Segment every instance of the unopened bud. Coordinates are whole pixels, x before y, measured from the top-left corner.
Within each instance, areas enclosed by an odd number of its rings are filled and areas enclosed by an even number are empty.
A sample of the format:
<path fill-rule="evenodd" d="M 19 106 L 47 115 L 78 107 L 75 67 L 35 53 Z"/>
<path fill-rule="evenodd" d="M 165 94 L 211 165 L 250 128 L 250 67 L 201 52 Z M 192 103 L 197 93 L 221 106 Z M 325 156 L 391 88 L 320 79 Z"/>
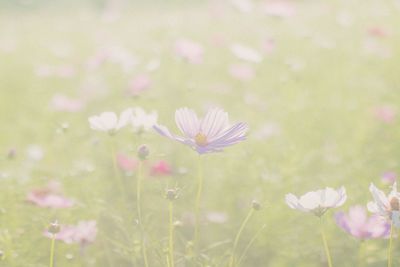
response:
<path fill-rule="evenodd" d="M 252 203 L 252 208 L 255 210 L 260 210 L 261 208 L 261 206 L 259 202 L 255 200 L 253 200 Z"/>
<path fill-rule="evenodd" d="M 149 154 L 149 149 L 147 145 L 143 144 L 144 145 L 139 146 L 137 153 L 139 159 L 142 160 L 146 160 Z"/>
<path fill-rule="evenodd" d="M 179 194 L 179 189 L 175 188 L 176 189 L 167 189 L 165 194 L 165 198 L 172 201 L 172 200 L 176 200 L 178 198 Z"/>
<path fill-rule="evenodd" d="M 60 232 L 60 226 L 56 220 L 55 222 L 51 223 L 48 228 L 48 232 L 54 235 Z"/>
<path fill-rule="evenodd" d="M 399 199 L 395 197 L 394 197 L 390 199 L 390 206 L 392 211 L 398 211 L 400 210 L 400 206 Z"/>

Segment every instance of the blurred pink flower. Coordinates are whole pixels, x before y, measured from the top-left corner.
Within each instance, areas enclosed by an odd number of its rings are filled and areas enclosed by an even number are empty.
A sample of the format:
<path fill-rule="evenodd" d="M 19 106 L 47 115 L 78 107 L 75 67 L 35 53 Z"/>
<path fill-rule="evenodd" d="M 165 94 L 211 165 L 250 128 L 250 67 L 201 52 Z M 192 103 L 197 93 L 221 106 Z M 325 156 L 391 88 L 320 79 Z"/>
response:
<path fill-rule="evenodd" d="M 264 12 L 268 15 L 280 17 L 291 17 L 296 14 L 296 10 L 294 6 L 291 2 L 282 0 L 274 0 L 270 1 L 266 1 L 264 7 Z"/>
<path fill-rule="evenodd" d="M 97 222 L 93 220 L 89 221 L 80 221 L 77 225 L 73 225 L 61 226 L 60 232 L 55 235 L 55 239 L 62 241 L 68 244 L 78 244 L 82 246 L 85 246 L 89 244 L 94 242 L 96 238 L 98 230 L 97 227 Z M 54 236 L 46 230 L 44 233 L 45 237 L 51 238 Z"/>
<path fill-rule="evenodd" d="M 138 160 L 121 153 L 118 153 L 117 156 L 117 161 L 118 167 L 122 170 L 126 172 L 131 172 L 135 170 L 138 164 Z"/>
<path fill-rule="evenodd" d="M 262 55 L 256 50 L 252 48 L 241 44 L 235 43 L 236 44 L 232 44 L 230 48 L 231 52 L 239 59 L 254 63 L 260 63 L 263 59 Z"/>
<path fill-rule="evenodd" d="M 276 44 L 274 40 L 270 38 L 269 38 L 265 40 L 264 41 L 262 45 L 263 50 L 265 54 L 270 54 L 275 50 Z"/>
<path fill-rule="evenodd" d="M 76 112 L 81 111 L 84 107 L 85 106 L 84 101 L 83 101 L 79 99 L 69 98 L 68 96 L 57 94 L 52 98 L 51 102 L 51 106 L 54 110 L 58 111 L 69 112 Z"/>
<path fill-rule="evenodd" d="M 372 217 L 367 217 L 367 213 L 366 209 L 362 206 L 354 206 L 349 209 L 349 213 L 340 212 L 336 213 L 335 217 L 337 225 L 350 234 L 355 237 L 361 239 L 384 238 L 388 236 L 390 229 L 390 224 L 381 217 L 376 215 L 370 216 Z"/>
<path fill-rule="evenodd" d="M 397 114 L 396 110 L 394 107 L 387 105 L 383 105 L 385 106 L 382 106 L 375 108 L 375 116 L 380 120 L 386 123 L 392 123 L 394 120 Z"/>
<path fill-rule="evenodd" d="M 55 181 L 49 183 L 46 187 L 35 189 L 28 193 L 27 198 L 27 202 L 31 203 L 40 207 L 49 208 L 67 208 L 71 207 L 75 204 L 74 200 L 65 197 L 60 194 L 60 189 L 61 185 Z"/>
<path fill-rule="evenodd" d="M 229 69 L 229 73 L 235 78 L 242 81 L 249 81 L 253 79 L 254 79 L 255 75 L 254 69 L 251 66 L 242 64 L 235 64 L 237 65 L 232 65 Z"/>
<path fill-rule="evenodd" d="M 128 89 L 128 93 L 133 96 L 137 96 L 138 95 L 142 92 L 150 88 L 150 87 L 152 83 L 150 77 L 145 74 L 141 74 L 133 78 L 131 81 Z"/>
<path fill-rule="evenodd" d="M 176 54 L 186 60 L 190 63 L 194 64 L 198 64 L 202 63 L 204 51 L 202 46 L 199 44 L 193 41 L 186 39 L 181 39 L 176 42 L 175 46 L 175 50 Z"/>
<path fill-rule="evenodd" d="M 381 180 L 385 183 L 389 184 L 393 184 L 396 180 L 397 179 L 397 175 L 396 173 L 392 171 L 388 171 L 388 172 L 383 173 L 381 177 Z"/>
<path fill-rule="evenodd" d="M 370 27 L 368 30 L 368 34 L 373 37 L 384 38 L 389 36 L 389 32 L 385 29 L 381 27 L 376 26 L 374 27 Z"/>
<path fill-rule="evenodd" d="M 151 166 L 150 175 L 155 176 L 167 176 L 172 174 L 172 169 L 170 165 L 167 161 L 163 160 L 159 160 L 161 161 L 158 161 Z"/>

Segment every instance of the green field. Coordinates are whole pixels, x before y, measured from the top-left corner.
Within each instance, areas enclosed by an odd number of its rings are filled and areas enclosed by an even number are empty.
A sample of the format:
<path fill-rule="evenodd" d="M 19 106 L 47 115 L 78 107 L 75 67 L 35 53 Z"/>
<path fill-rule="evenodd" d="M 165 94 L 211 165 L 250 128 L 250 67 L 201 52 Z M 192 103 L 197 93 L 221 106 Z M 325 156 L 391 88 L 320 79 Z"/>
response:
<path fill-rule="evenodd" d="M 248 12 L 239 9 L 229 1 L 150 1 L 107 4 L 103 2 L 18 3 L 0 2 L 0 124 L 1 134 L 0 189 L 0 267 L 49 267 L 50 241 L 43 233 L 50 223 L 56 220 L 62 225 L 75 225 L 80 221 L 97 220 L 97 239 L 86 246 L 55 241 L 55 267 L 144 267 L 142 244 L 145 243 L 150 267 L 167 266 L 169 225 L 168 200 L 164 198 L 166 188 L 180 187 L 179 197 L 174 202 L 174 245 L 175 267 L 227 267 L 235 237 L 254 200 L 263 206 L 253 214 L 241 235 L 235 254 L 239 258 L 245 250 L 240 267 L 305 267 L 328 266 L 321 241 L 318 218 L 289 208 L 284 201 L 287 193 L 299 195 L 328 186 L 336 188 L 345 186 L 348 198 L 344 205 L 323 215 L 333 266 L 343 267 L 366 266 L 374 267 L 387 266 L 388 239 L 359 241 L 337 226 L 333 217 L 336 211 L 346 211 L 353 205 L 365 205 L 373 199 L 367 187 L 372 182 L 385 192 L 391 190 L 380 178 L 386 172 L 400 173 L 400 129 L 398 116 L 400 96 L 400 2 L 392 0 L 339 0 L 323 1 L 300 0 L 287 2 L 294 13 L 276 17 L 266 14 L 263 1 L 251 1 L 253 8 Z M 217 153 L 203 155 L 204 186 L 201 198 L 200 242 L 193 244 L 193 219 L 198 178 L 198 153 L 185 146 L 162 137 L 153 130 L 136 135 L 127 126 L 114 136 L 90 129 L 87 118 L 105 111 L 120 112 L 129 107 L 141 107 L 147 111 L 156 110 L 159 115 L 158 122 L 178 133 L 174 118 L 175 109 L 188 106 L 202 116 L 214 105 L 227 111 L 231 122 L 246 122 L 249 126 L 247 140 Z M 140 144 L 148 144 L 150 157 L 144 162 L 141 199 L 142 225 L 137 224 L 137 170 L 129 173 L 114 169 L 110 147 L 135 159 Z M 27 202 L 27 195 L 32 189 L 45 187 L 51 181 L 60 182 L 64 196 L 76 200 L 73 207 L 56 209 L 39 207 Z M 183 38 L 198 43 L 203 49 L 202 62 L 194 65 L 178 57 L 174 51 L 176 41 Z M 234 43 L 250 47 L 262 54 L 261 63 L 247 62 L 235 56 L 230 49 Z M 76 112 L 57 110 L 54 103 L 57 95 L 83 100 L 83 106 Z M 144 74 L 152 83 L 136 97 L 128 94 L 130 82 Z M 154 177 L 148 170 L 156 161 L 167 161 L 173 170 L 171 175 Z M 245 66 L 254 71 L 250 78 L 241 80 L 229 73 L 233 65 Z M 400 241 L 393 239 L 393 267 L 400 266 Z M 90 62 L 103 52 L 112 54 L 113 58 L 91 68 Z M 266 42 L 272 45 L 269 50 L 264 47 Z"/>

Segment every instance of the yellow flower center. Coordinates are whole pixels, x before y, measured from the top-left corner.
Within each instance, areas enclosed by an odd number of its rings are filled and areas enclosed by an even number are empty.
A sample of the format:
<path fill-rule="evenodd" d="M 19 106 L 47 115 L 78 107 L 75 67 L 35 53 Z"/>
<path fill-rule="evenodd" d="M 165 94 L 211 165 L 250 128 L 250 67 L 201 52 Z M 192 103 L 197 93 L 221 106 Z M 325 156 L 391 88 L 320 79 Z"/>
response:
<path fill-rule="evenodd" d="M 199 133 L 194 137 L 196 138 L 194 138 L 197 145 L 202 146 L 206 146 L 208 144 L 207 139 L 207 138 L 204 134 L 200 133 Z"/>

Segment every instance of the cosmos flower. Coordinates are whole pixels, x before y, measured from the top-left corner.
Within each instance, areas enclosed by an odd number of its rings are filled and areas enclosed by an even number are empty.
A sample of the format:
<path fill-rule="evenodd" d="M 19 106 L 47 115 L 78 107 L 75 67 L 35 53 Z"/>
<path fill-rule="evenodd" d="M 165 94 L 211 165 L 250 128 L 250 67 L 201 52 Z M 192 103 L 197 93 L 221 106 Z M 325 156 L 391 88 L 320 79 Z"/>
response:
<path fill-rule="evenodd" d="M 310 212 L 319 217 L 323 215 L 327 210 L 331 208 L 335 208 L 343 205 L 347 198 L 346 191 L 343 186 L 336 190 L 332 188 L 328 187 L 327 188 L 315 191 L 311 191 L 305 194 L 299 198 L 292 194 L 286 194 L 286 203 L 290 208 L 305 212 Z"/>
<path fill-rule="evenodd" d="M 132 114 L 131 123 L 133 128 L 135 132 L 139 132 L 148 131 L 153 128 L 153 126 L 157 123 L 158 117 L 157 111 L 153 111 L 149 113 L 146 113 L 142 108 L 138 107 L 132 109 Z"/>
<path fill-rule="evenodd" d="M 92 116 L 88 119 L 91 129 L 99 131 L 107 132 L 110 134 L 114 134 L 119 130 L 127 125 L 132 116 L 132 109 L 127 109 L 121 113 L 119 117 L 113 112 L 104 112 L 97 116 Z"/>
<path fill-rule="evenodd" d="M 176 42 L 175 47 L 175 51 L 178 56 L 186 60 L 190 63 L 195 64 L 200 64 L 203 60 L 203 56 L 204 50 L 203 52 L 203 47 L 199 44 L 190 40 L 185 39 L 181 39 Z"/>
<path fill-rule="evenodd" d="M 255 63 L 260 63 L 263 59 L 262 55 L 256 50 L 252 48 L 239 44 L 233 44 L 230 48 L 231 52 L 239 59 L 250 62 Z"/>
<path fill-rule="evenodd" d="M 208 111 L 203 119 L 199 119 L 194 111 L 188 108 L 179 108 L 175 114 L 175 120 L 178 127 L 183 134 L 182 138 L 173 134 L 164 126 L 160 125 L 155 125 L 154 128 L 157 132 L 166 137 L 184 144 L 195 150 L 200 154 L 223 151 L 222 150 L 226 147 L 239 143 L 241 141 L 245 140 L 248 127 L 246 123 L 237 123 L 232 126 L 229 125 L 228 114 L 219 108 L 215 108 L 208 110 Z"/>
<path fill-rule="evenodd" d="M 397 179 L 397 175 L 396 173 L 392 171 L 388 171 L 388 172 L 383 173 L 381 177 L 382 182 L 389 184 L 393 184 L 396 180 Z"/>
<path fill-rule="evenodd" d="M 89 244 L 94 242 L 96 238 L 98 230 L 97 227 L 97 222 L 93 220 L 89 221 L 80 221 L 77 225 L 73 225 L 61 226 L 60 231 L 55 235 L 55 239 L 65 242 L 67 244 L 78 244 L 82 246 L 85 246 Z M 49 238 L 53 238 L 53 234 L 52 234 L 47 231 L 45 231 L 44 235 Z"/>
<path fill-rule="evenodd" d="M 396 110 L 393 106 L 387 105 L 381 105 L 383 106 L 376 107 L 374 111 L 376 118 L 385 123 L 391 123 L 395 120 L 396 116 L 397 115 Z"/>
<path fill-rule="evenodd" d="M 145 74 L 141 74 L 133 78 L 130 82 L 128 91 L 129 95 L 133 96 L 137 96 L 144 91 L 150 88 L 152 82 L 149 76 Z"/>
<path fill-rule="evenodd" d="M 138 164 L 138 160 L 121 153 L 118 153 L 116 158 L 118 166 L 120 169 L 126 172 L 131 172 L 135 170 Z"/>
<path fill-rule="evenodd" d="M 172 174 L 172 169 L 170 165 L 167 161 L 163 160 L 161 160 L 156 162 L 151 166 L 150 175 L 155 176 L 167 176 Z"/>
<path fill-rule="evenodd" d="M 56 94 L 51 101 L 51 106 L 54 110 L 58 111 L 71 112 L 76 112 L 81 111 L 84 107 L 85 103 L 82 101 L 83 100 L 70 98 L 64 95 Z"/>
<path fill-rule="evenodd" d="M 393 220 L 393 215 L 397 216 L 400 210 L 400 195 L 397 191 L 397 182 L 393 183 L 391 192 L 386 197 L 385 193 L 380 190 L 371 182 L 369 189 L 374 199 L 374 201 L 369 202 L 367 205 L 369 211 L 376 214 L 380 215 L 389 220 Z"/>
<path fill-rule="evenodd" d="M 67 208 L 72 207 L 75 203 L 75 201 L 71 199 L 65 197 L 60 193 L 60 189 L 61 185 L 56 182 L 50 182 L 46 187 L 42 188 L 35 189 L 28 193 L 26 200 L 31 203 L 40 207 L 49 208 Z"/>
<path fill-rule="evenodd" d="M 264 10 L 265 14 L 272 16 L 280 17 L 285 18 L 295 15 L 296 11 L 295 7 L 291 2 L 283 0 L 273 0 L 271 1 L 266 1 L 264 6 Z"/>
<path fill-rule="evenodd" d="M 239 80 L 244 81 L 249 81 L 255 78 L 255 73 L 254 69 L 251 66 L 239 64 L 235 64 L 237 65 L 232 65 L 229 69 L 229 74 L 230 72 L 231 76 Z"/>
<path fill-rule="evenodd" d="M 390 224 L 389 224 L 379 216 L 374 215 L 368 218 L 365 207 L 361 206 L 354 206 L 349 209 L 348 214 L 341 212 L 336 213 L 335 217 L 337 225 L 353 236 L 362 240 L 366 239 L 383 238 L 389 235 L 390 228 Z"/>

